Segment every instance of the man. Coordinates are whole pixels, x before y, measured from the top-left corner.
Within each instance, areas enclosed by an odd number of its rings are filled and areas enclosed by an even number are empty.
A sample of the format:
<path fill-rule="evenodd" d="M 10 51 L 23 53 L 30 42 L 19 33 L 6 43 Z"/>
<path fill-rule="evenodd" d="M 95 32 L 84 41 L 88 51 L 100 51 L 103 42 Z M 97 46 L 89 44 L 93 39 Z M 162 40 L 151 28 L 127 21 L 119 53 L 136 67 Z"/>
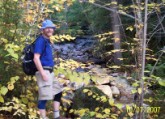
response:
<path fill-rule="evenodd" d="M 37 39 L 35 42 L 34 53 L 34 62 L 38 70 L 35 74 L 37 81 L 37 82 L 39 89 L 38 88 L 39 97 L 38 106 L 41 118 L 43 119 L 47 119 L 46 114 L 46 102 L 53 99 L 54 100 L 53 104 L 54 110 L 54 117 L 55 119 L 59 119 L 60 117 L 59 106 L 60 108 L 60 101 L 62 94 L 62 88 L 61 88 L 59 83 L 55 77 L 53 71 L 54 63 L 53 58 L 53 54 L 51 46 L 50 38 L 53 34 L 55 29 L 55 26 L 52 21 L 48 20 L 45 20 L 42 24 L 42 25 L 41 29 L 42 33 Z"/>

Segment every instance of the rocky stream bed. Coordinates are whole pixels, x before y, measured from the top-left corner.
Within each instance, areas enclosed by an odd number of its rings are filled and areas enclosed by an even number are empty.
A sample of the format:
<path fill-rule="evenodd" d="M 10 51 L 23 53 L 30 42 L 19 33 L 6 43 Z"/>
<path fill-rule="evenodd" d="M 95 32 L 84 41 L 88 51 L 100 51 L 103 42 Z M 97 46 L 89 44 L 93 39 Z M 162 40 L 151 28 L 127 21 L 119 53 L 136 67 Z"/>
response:
<path fill-rule="evenodd" d="M 101 65 L 104 61 L 92 55 L 92 51 L 95 46 L 96 46 L 97 42 L 95 39 L 89 38 L 79 38 L 75 40 L 76 41 L 66 43 L 56 44 L 54 45 L 55 51 L 58 51 L 59 57 L 65 60 L 70 59 L 72 59 L 76 61 L 84 63 L 84 64 L 88 62 L 93 62 L 92 64 L 84 68 L 79 67 L 75 70 L 78 72 L 87 72 L 89 71 L 95 73 L 95 75 L 99 75 L 102 76 L 102 80 L 98 81 L 100 89 L 104 91 L 104 89 L 107 90 L 109 96 L 112 97 L 113 94 L 121 95 L 120 98 L 122 100 L 132 99 L 132 95 L 130 94 L 132 89 L 132 88 L 126 78 L 120 74 L 116 73 L 111 73 L 110 69 L 107 68 L 102 65 Z M 106 87 L 109 86 L 109 88 Z"/>
<path fill-rule="evenodd" d="M 85 64 L 89 64 L 84 66 L 86 67 L 79 67 L 74 70 L 77 72 L 86 72 L 93 75 L 96 75 L 102 78 L 96 81 L 98 83 L 93 85 L 91 81 L 88 85 L 83 84 L 85 83 L 79 84 L 75 83 L 77 82 L 72 82 L 68 81 L 67 86 L 70 87 L 75 88 L 75 90 L 78 90 L 82 88 L 83 87 L 95 87 L 100 90 L 107 96 L 111 99 L 115 99 L 116 101 L 125 105 L 126 104 L 131 104 L 133 101 L 134 95 L 130 93 L 133 88 L 129 83 L 127 79 L 124 76 L 124 74 L 118 73 L 112 73 L 111 70 L 106 67 L 105 68 L 104 62 L 103 60 L 97 57 L 96 57 L 92 54 L 92 50 L 93 50 L 97 43 L 97 40 L 89 37 L 87 38 L 78 38 L 74 41 L 70 42 L 58 43 L 54 45 L 54 51 L 57 52 L 58 52 L 58 57 L 63 59 L 64 60 L 69 60 L 71 59 L 77 62 L 79 62 Z M 69 94 L 65 96 L 63 96 L 67 99 L 73 100 L 73 99 L 75 95 L 73 94 Z M 66 79 L 64 74 L 59 74 L 58 77 L 58 79 Z M 88 63 L 91 62 L 90 64 Z"/>

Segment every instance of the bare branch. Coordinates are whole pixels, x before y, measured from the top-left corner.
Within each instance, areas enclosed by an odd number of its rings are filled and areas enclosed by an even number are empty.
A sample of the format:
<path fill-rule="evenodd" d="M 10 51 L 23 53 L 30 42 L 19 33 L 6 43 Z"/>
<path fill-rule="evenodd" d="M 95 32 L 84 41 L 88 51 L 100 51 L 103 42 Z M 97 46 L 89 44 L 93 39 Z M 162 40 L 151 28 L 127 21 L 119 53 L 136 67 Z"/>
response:
<path fill-rule="evenodd" d="M 154 71 L 156 66 L 158 63 L 160 59 L 164 53 L 163 51 L 165 50 L 165 45 L 159 57 L 154 65 L 150 74 L 150 77 L 152 75 Z"/>
<path fill-rule="evenodd" d="M 139 21 L 140 20 L 131 15 L 125 13 L 119 12 L 121 11 L 117 11 L 111 8 L 107 7 L 104 6 L 96 3 L 92 3 L 85 0 L 84 2 L 87 2 L 98 7 L 105 9 L 109 11 L 117 13 L 128 17 L 135 20 Z"/>

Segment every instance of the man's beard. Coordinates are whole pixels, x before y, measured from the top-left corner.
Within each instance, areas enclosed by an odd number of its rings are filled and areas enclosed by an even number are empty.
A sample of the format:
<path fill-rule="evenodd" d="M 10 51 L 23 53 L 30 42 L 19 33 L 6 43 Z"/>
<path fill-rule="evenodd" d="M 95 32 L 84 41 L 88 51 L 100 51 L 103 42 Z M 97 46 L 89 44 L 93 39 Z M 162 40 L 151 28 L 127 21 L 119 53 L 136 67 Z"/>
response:
<path fill-rule="evenodd" d="M 48 33 L 44 33 L 45 36 L 49 38 L 50 37 L 54 34 L 48 35 Z"/>

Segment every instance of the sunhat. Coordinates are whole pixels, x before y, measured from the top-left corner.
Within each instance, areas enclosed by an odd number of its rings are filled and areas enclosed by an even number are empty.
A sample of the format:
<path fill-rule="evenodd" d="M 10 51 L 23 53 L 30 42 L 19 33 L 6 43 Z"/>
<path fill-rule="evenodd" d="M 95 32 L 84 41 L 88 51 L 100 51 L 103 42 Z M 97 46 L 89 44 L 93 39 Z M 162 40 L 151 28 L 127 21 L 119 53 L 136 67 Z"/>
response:
<path fill-rule="evenodd" d="M 49 27 L 55 29 L 56 28 L 52 21 L 50 20 L 46 20 L 42 22 L 42 27 L 40 29 L 42 30 Z"/>

